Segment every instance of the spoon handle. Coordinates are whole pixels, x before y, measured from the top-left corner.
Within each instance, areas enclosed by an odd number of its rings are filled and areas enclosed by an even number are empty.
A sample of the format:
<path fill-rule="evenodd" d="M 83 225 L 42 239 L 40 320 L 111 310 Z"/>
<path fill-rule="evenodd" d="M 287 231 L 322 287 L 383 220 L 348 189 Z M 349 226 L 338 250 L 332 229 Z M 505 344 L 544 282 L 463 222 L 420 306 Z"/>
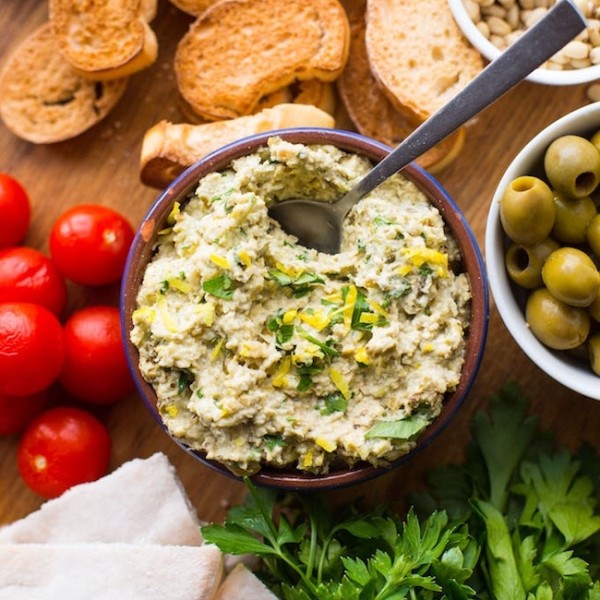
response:
<path fill-rule="evenodd" d="M 511 45 L 482 71 L 451 100 L 422 124 L 361 180 L 358 185 L 334 205 L 342 214 L 386 179 L 417 158 L 499 98 L 547 60 L 587 26 L 585 19 L 572 0 L 559 0 L 542 19 Z"/>

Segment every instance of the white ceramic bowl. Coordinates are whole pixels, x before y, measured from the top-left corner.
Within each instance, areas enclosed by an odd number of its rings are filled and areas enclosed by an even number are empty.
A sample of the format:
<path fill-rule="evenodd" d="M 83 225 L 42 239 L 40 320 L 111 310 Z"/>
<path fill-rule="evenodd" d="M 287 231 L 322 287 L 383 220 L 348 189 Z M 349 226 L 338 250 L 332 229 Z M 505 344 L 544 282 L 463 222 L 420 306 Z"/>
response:
<path fill-rule="evenodd" d="M 496 189 L 488 215 L 485 240 L 485 253 L 490 288 L 499 313 L 510 333 L 525 353 L 546 373 L 565 386 L 585 396 L 600 400 L 600 378 L 585 364 L 569 357 L 566 353 L 555 352 L 538 341 L 527 326 L 524 313 L 526 293 L 511 282 L 505 267 L 504 255 L 509 243 L 500 223 L 499 204 L 505 189 L 512 180 L 521 175 L 537 175 L 543 177 L 543 155 L 549 144 L 556 138 L 566 134 L 590 136 L 600 128 L 600 101 L 573 111 L 553 123 L 537 135 L 522 149 L 509 166 Z"/>
<path fill-rule="evenodd" d="M 531 82 L 548 85 L 573 85 L 592 82 L 600 78 L 600 65 L 594 65 L 589 67 L 562 71 L 543 68 L 539 68 L 532 72 L 526 79 Z M 448 0 L 450 8 L 455 20 L 465 36 L 470 42 L 488 61 L 492 61 L 500 55 L 502 51 L 489 41 L 478 29 L 466 11 L 463 0 Z"/>

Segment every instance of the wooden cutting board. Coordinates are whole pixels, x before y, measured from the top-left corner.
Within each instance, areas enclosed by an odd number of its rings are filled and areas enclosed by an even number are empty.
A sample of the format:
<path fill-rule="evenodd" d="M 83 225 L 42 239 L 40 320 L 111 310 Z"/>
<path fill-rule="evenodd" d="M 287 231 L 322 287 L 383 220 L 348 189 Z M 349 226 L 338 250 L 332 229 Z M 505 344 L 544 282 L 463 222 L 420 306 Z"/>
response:
<path fill-rule="evenodd" d="M 160 48 L 158 60 L 153 67 L 132 77 L 124 97 L 106 120 L 73 140 L 39 147 L 16 138 L 0 123 L 0 171 L 9 173 L 23 182 L 33 202 L 33 221 L 25 243 L 47 253 L 50 225 L 67 207 L 84 202 L 102 203 L 123 212 L 136 227 L 158 194 L 138 181 L 138 160 L 144 131 L 161 119 L 182 122 L 172 64 L 175 46 L 193 20 L 163 0 L 159 0 L 159 12 L 152 26 L 157 33 Z M 367 485 L 357 487 L 343 494 L 365 495 L 374 501 L 400 499 L 407 489 L 419 487 L 430 466 L 460 459 L 469 435 L 469 425 L 473 413 L 504 381 L 518 381 L 544 426 L 554 430 L 561 442 L 575 449 L 584 439 L 600 448 L 600 403 L 570 392 L 539 370 L 519 349 L 503 325 L 493 305 L 486 352 L 478 378 L 459 415 L 431 445 L 408 463 Z M 469 124 L 463 153 L 438 179 L 459 204 L 483 247 L 486 216 L 491 197 L 503 171 L 519 150 L 531 137 L 557 118 L 588 102 L 585 86 L 555 88 L 523 83 Z M 221 520 L 228 505 L 241 501 L 245 490 L 240 483 L 208 469 L 180 450 L 155 423 L 136 394 L 118 404 L 93 411 L 108 424 L 113 441 L 111 469 L 132 458 L 148 456 L 157 451 L 165 452 L 173 462 L 201 519 Z M 21 483 L 16 466 L 17 437 L 0 438 L 0 525 L 24 516 L 43 502 Z M 18 42 L 47 19 L 47 3 L 40 0 L 2 0 L 0 14 L 0 67 Z M 69 311 L 91 303 L 118 304 L 118 286 L 96 289 L 71 285 Z M 53 392 L 53 402 L 74 403 L 58 387 Z"/>

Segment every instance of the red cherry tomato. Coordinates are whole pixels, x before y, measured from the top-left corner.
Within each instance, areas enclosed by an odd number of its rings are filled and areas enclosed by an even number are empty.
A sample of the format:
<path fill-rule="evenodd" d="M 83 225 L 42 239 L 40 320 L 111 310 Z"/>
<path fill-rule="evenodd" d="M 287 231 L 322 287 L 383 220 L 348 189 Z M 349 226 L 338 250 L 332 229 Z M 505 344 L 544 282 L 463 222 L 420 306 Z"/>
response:
<path fill-rule="evenodd" d="M 91 306 L 75 312 L 64 325 L 65 343 L 65 362 L 59 381 L 66 390 L 78 399 L 96 404 L 106 404 L 115 402 L 131 392 L 134 386 L 128 367 L 122 340 L 120 318 L 118 309 L 110 306 Z"/>
<path fill-rule="evenodd" d="M 38 251 L 27 247 L 14 247 L 0 250 L 0 302 L 27 302 L 42 305 L 59 317 L 62 313 L 66 303 L 67 293 L 64 279 L 53 261 Z"/>
<path fill-rule="evenodd" d="M 67 277 L 77 283 L 85 285 L 104 285 L 117 282 L 121 278 L 129 249 L 134 236 L 133 228 L 121 214 L 109 208 L 98 205 L 79 205 L 68 210 L 54 223 L 50 236 L 50 252 L 61 272 Z"/>
<path fill-rule="evenodd" d="M 21 184 L 16 180 L 7 174 L 0 172 L 0 248 L 12 246 L 19 244 L 25 237 L 29 226 L 30 218 L 30 203 L 27 194 Z"/>
<path fill-rule="evenodd" d="M 64 339 L 62 327 L 53 313 L 39 305 L 28 303 L 2 303 L 0 307 L 0 393 L 17 396 L 33 394 L 46 388 L 59 377 L 64 361 Z"/>
<path fill-rule="evenodd" d="M 41 410 L 45 404 L 47 399 L 47 390 L 42 391 L 28 396 L 11 396 L 0 393 L 0 436 L 12 435 L 21 432 L 25 427 Z"/>
<path fill-rule="evenodd" d="M 111 448 L 111 439 L 106 427 L 94 416 L 82 409 L 71 407 L 57 407 L 41 413 L 27 428 L 23 435 L 18 448 L 17 458 L 19 471 L 26 485 L 38 494 L 46 498 L 55 498 L 74 485 L 96 480 L 107 472 Z"/>

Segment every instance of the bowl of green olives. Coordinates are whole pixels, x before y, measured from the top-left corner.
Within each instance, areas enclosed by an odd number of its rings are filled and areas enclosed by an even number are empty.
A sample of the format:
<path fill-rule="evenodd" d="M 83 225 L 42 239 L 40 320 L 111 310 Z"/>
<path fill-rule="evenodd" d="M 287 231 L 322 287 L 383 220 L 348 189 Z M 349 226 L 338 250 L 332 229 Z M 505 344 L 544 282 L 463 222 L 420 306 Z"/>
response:
<path fill-rule="evenodd" d="M 566 387 L 591 398 L 600 400 L 600 102 L 582 107 L 559 119 L 538 134 L 522 149 L 509 166 L 498 185 L 490 207 L 486 229 L 485 251 L 490 288 L 500 315 L 511 335 L 535 364 Z"/>

